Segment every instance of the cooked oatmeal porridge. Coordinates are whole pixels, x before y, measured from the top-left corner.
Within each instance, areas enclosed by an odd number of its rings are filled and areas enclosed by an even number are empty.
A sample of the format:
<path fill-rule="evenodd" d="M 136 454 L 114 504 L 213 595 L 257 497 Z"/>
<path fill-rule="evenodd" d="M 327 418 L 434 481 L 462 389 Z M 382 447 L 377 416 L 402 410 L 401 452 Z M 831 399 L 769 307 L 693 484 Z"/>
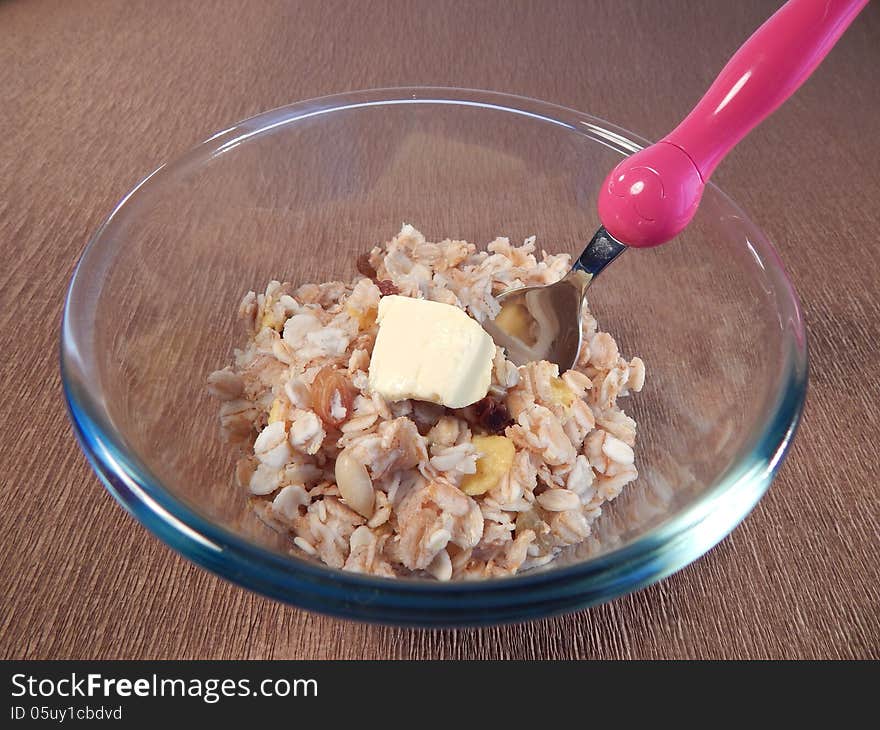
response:
<path fill-rule="evenodd" d="M 396 237 L 358 260 L 359 277 L 352 281 L 293 286 L 271 281 L 263 294 L 247 293 L 238 309 L 249 338 L 230 366 L 209 375 L 209 391 L 221 400 L 220 419 L 224 437 L 243 450 L 234 475 L 261 519 L 290 534 L 296 552 L 316 557 L 333 568 L 390 577 L 411 576 L 447 580 L 506 576 L 548 563 L 564 548 L 585 541 L 603 506 L 638 476 L 633 457 L 637 424 L 618 406 L 618 399 L 642 388 L 646 372 L 641 358 L 623 359 L 611 334 L 600 331 L 592 314 L 584 309 L 582 349 L 576 367 L 560 374 L 557 365 L 541 360 L 517 368 L 498 347 L 488 354 L 488 392 L 473 404 L 458 408 L 415 399 L 387 400 L 371 385 L 371 358 L 381 324 L 377 321 L 382 297 L 412 297 L 457 307 L 479 323 L 498 314 L 496 295 L 507 288 L 553 283 L 570 269 L 569 254 L 537 255 L 534 237 L 517 247 L 498 237 L 483 251 L 464 241 L 431 242 L 407 224 Z"/>

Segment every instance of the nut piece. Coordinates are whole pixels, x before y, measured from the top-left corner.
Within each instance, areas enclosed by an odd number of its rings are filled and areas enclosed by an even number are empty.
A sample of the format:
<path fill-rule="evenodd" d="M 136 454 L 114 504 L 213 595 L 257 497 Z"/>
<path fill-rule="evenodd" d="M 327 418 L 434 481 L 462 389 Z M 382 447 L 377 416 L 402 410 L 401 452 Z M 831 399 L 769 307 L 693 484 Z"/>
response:
<path fill-rule="evenodd" d="M 344 449 L 337 457 L 335 465 L 335 477 L 340 494 L 348 506 L 368 520 L 374 512 L 375 495 L 371 478 L 365 465 L 358 460 L 348 449 Z"/>
<path fill-rule="evenodd" d="M 475 450 L 481 454 L 476 463 L 476 473 L 465 475 L 461 484 L 461 491 L 471 496 L 481 495 L 493 488 L 510 470 L 515 454 L 515 447 L 513 442 L 505 436 L 474 436 L 472 442 Z"/>
<path fill-rule="evenodd" d="M 347 420 L 352 410 L 354 396 L 355 392 L 352 383 L 344 372 L 329 366 L 325 366 L 317 373 L 311 387 L 311 399 L 314 410 L 325 424 L 335 428 L 339 426 Z"/>

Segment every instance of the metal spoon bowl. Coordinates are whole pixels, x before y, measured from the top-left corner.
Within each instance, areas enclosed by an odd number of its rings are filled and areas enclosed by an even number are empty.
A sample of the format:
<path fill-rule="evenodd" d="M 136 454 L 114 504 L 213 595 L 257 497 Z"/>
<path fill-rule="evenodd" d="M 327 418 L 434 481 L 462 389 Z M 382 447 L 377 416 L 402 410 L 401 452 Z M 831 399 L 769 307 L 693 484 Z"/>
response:
<path fill-rule="evenodd" d="M 586 289 L 601 271 L 627 248 L 601 226 L 567 275 L 550 285 L 509 289 L 498 296 L 501 310 L 495 319 L 484 322 L 484 327 L 497 345 L 504 348 L 509 359 L 518 366 L 533 361 L 547 360 L 558 365 L 561 372 L 575 366 L 580 351 L 582 334 L 581 321 Z"/>

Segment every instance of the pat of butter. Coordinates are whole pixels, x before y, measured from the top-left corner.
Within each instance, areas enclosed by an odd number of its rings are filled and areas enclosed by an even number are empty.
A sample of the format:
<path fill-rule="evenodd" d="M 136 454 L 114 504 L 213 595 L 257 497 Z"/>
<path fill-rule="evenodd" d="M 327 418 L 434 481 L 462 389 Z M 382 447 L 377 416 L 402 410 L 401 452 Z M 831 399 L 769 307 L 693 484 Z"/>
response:
<path fill-rule="evenodd" d="M 495 349 L 493 341 L 487 332 L 461 309 L 452 305 L 407 297 L 392 295 L 380 299 L 377 318 L 379 329 L 369 367 L 369 387 L 391 402 L 407 399 L 421 400 L 456 408 L 467 406 L 483 398 L 488 392 Z"/>

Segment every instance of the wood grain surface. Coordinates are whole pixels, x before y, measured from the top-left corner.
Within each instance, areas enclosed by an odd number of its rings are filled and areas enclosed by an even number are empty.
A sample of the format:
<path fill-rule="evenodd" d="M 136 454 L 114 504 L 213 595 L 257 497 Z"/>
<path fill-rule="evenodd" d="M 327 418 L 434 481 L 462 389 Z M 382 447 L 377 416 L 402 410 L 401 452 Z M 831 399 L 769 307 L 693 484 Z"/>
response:
<path fill-rule="evenodd" d="M 880 551 L 878 547 L 878 400 L 880 317 L 880 85 L 880 5 L 871 2 L 807 86 L 731 154 L 716 175 L 717 182 L 747 210 L 777 245 L 803 302 L 811 339 L 811 388 L 801 431 L 773 487 L 741 527 L 703 558 L 660 584 L 592 610 L 534 623 L 479 630 L 406 630 L 345 622 L 297 610 L 244 591 L 184 561 L 125 514 L 102 488 L 73 440 L 60 393 L 57 352 L 63 294 L 78 255 L 111 207 L 142 175 L 228 123 L 294 100 L 365 87 L 426 84 L 487 88 L 533 96 L 592 113 L 655 139 L 669 129 L 699 96 L 735 48 L 775 8 L 775 0 L 499 2 L 223 2 L 75 0 L 4 0 L 0 2 L 0 494 L 0 655 L 10 658 L 396 658 L 880 657 Z"/>

